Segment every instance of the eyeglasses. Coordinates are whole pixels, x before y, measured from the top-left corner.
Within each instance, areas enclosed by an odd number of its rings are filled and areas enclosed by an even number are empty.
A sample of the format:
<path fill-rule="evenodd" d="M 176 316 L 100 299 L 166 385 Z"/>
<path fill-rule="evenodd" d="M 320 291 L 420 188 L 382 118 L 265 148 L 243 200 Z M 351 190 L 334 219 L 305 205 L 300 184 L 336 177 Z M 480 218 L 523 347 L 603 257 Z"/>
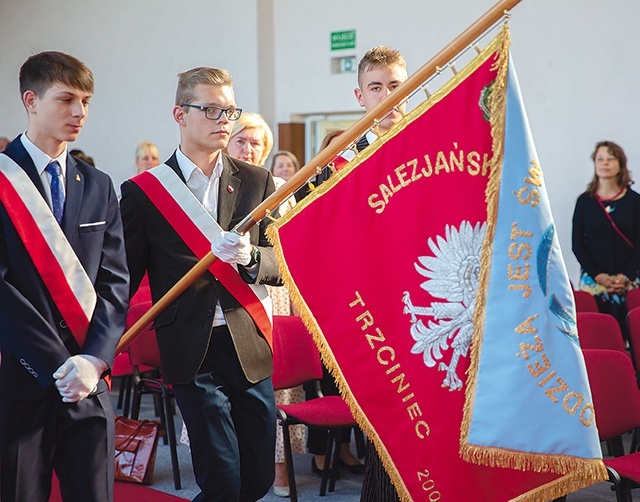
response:
<path fill-rule="evenodd" d="M 205 112 L 205 117 L 210 120 L 216 120 L 220 119 L 223 112 L 229 121 L 237 121 L 240 117 L 242 113 L 242 109 L 233 107 L 225 108 L 220 107 L 212 105 L 208 106 L 189 104 L 183 103 L 179 106 L 196 108 Z"/>

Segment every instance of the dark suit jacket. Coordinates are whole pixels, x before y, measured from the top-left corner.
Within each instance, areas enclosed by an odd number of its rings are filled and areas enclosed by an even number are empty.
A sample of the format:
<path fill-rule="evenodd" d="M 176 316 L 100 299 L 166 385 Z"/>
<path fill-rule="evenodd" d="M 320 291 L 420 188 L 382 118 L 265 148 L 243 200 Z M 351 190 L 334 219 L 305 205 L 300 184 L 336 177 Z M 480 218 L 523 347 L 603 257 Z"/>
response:
<path fill-rule="evenodd" d="M 155 323 L 163 369 L 163 377 L 170 383 L 188 383 L 194 379 L 203 361 L 209 345 L 216 302 L 220 301 L 244 373 L 248 380 L 254 383 L 269 377 L 272 372 L 272 358 L 270 348 L 244 307 L 207 271 L 157 318 Z M 122 184 L 121 208 L 124 226 L 128 261 L 132 279 L 131 287 L 133 293 L 147 269 L 153 300 L 157 301 L 198 262 L 196 257 L 137 185 L 129 180 Z M 231 229 L 274 191 L 273 178 L 267 170 L 233 159 L 223 154 L 223 170 L 219 183 L 218 222 L 224 231 Z M 265 233 L 269 220 L 261 222 L 250 230 L 251 243 L 260 249 L 261 260 L 255 283 L 275 285 L 281 284 L 276 261 Z M 174 154 L 167 163 L 186 184 Z M 248 275 L 243 275 L 245 282 L 252 282 Z"/>
<path fill-rule="evenodd" d="M 93 167 L 67 155 L 66 194 L 62 228 L 97 293 L 97 303 L 83 348 L 79 347 L 47 292 L 8 215 L 10 209 L 0 203 L 0 349 L 2 356 L 0 367 L 0 398 L 28 400 L 39 400 L 54 382 L 52 374 L 69 356 L 81 353 L 95 355 L 111 366 L 117 344 L 124 330 L 129 288 L 121 220 L 116 197 L 110 178 Z M 40 193 L 45 194 L 43 184 L 30 157 L 18 137 L 3 152 L 24 169 Z M 106 224 L 79 228 L 84 223 L 101 222 Z M 27 372 L 26 365 L 34 371 Z"/>

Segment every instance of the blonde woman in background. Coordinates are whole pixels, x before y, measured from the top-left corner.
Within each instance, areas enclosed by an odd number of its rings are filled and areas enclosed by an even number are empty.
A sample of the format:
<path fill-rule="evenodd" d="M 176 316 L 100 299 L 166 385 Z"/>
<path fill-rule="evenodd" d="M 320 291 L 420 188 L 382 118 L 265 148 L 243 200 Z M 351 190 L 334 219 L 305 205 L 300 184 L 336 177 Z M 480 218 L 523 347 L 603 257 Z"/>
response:
<path fill-rule="evenodd" d="M 143 141 L 137 145 L 135 154 L 136 174 L 139 174 L 160 164 L 160 156 L 159 151 L 156 145 L 149 141 Z"/>
<path fill-rule="evenodd" d="M 239 119 L 234 124 L 227 147 L 227 154 L 232 157 L 258 166 L 264 166 L 266 160 L 273 147 L 273 135 L 270 128 L 262 117 L 256 113 L 243 113 Z"/>

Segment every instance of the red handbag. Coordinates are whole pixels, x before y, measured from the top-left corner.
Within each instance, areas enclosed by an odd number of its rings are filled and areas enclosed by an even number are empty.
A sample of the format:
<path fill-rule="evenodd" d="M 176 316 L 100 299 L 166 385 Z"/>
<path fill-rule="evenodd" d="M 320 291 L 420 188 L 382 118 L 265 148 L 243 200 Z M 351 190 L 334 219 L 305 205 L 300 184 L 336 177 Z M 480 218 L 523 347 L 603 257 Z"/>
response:
<path fill-rule="evenodd" d="M 135 420 L 120 416 L 116 416 L 115 421 L 115 480 L 147 484 L 152 483 L 159 433 L 158 435 L 159 423 L 148 420 Z"/>

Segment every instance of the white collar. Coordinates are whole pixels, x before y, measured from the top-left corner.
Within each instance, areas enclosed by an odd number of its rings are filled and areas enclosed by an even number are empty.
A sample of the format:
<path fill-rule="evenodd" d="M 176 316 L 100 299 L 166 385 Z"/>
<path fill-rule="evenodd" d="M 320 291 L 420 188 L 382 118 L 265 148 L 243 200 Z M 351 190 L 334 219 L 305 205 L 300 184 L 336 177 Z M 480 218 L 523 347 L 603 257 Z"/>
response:
<path fill-rule="evenodd" d="M 369 130 L 365 135 L 370 146 L 374 141 L 375 141 L 379 138 L 378 137 L 373 131 Z"/>
<path fill-rule="evenodd" d="M 66 172 L 67 148 L 66 144 L 62 153 L 57 157 L 53 159 L 44 152 L 31 141 L 27 136 L 25 131 L 20 137 L 22 144 L 27 152 L 30 156 L 34 164 L 39 175 L 42 175 L 47 165 L 53 161 L 57 161 L 61 168 L 61 173 L 64 179 Z"/>
<path fill-rule="evenodd" d="M 178 162 L 178 165 L 182 173 L 185 180 L 189 180 L 190 176 L 192 175 L 193 171 L 197 169 L 203 176 L 206 176 L 200 167 L 195 164 L 181 151 L 179 146 L 176 151 L 176 158 Z M 221 151 L 219 151 L 215 166 L 212 174 L 212 178 L 221 176 L 223 168 L 223 165 Z"/>

